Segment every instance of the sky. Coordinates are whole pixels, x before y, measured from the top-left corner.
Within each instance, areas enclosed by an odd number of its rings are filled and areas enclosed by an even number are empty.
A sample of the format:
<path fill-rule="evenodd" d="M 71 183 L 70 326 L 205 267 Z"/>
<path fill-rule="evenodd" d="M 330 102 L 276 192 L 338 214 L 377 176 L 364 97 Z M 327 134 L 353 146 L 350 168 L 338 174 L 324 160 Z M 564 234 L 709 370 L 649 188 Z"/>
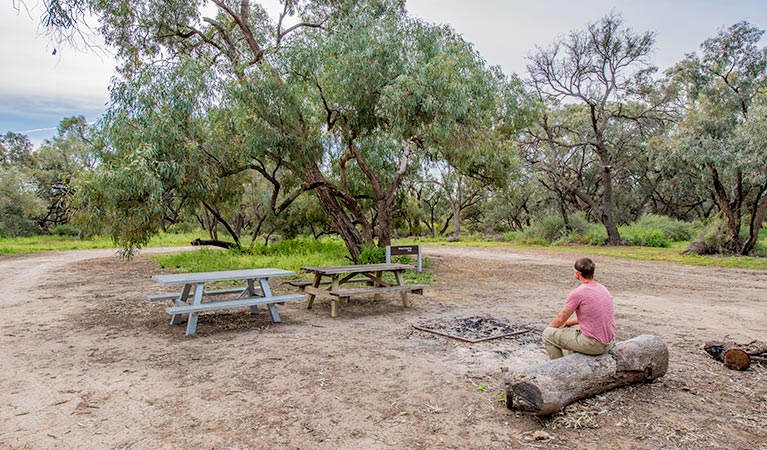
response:
<path fill-rule="evenodd" d="M 662 70 L 672 66 L 687 54 L 696 51 L 703 41 L 740 20 L 747 20 L 761 29 L 767 29 L 767 4 L 762 0 L 513 0 L 407 0 L 408 12 L 429 22 L 448 24 L 470 42 L 490 64 L 501 66 L 505 73 L 516 73 L 524 78 L 528 56 L 539 46 L 546 47 L 557 38 L 573 30 L 580 30 L 611 12 L 621 15 L 626 26 L 637 32 L 653 31 L 656 38 L 654 63 Z M 35 145 L 54 135 L 57 124 L 66 116 L 83 115 L 90 122 L 97 120 L 106 108 L 110 81 L 115 65 L 114 57 L 103 52 L 85 51 L 52 43 L 42 32 L 39 23 L 42 0 L 0 0 L 0 134 L 11 131 L 28 135 Z M 277 0 L 264 0 L 263 5 L 276 17 L 279 6 Z"/>

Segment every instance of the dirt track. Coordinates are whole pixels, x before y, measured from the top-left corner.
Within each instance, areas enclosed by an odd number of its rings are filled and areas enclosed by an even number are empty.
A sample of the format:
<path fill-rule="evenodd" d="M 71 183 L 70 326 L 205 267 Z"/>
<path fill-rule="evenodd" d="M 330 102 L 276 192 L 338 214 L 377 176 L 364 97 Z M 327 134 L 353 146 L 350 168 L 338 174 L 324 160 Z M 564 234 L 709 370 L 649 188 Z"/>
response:
<path fill-rule="evenodd" d="M 703 268 L 597 258 L 597 279 L 610 288 L 616 300 L 618 339 L 648 333 L 661 337 L 671 350 L 670 372 L 658 382 L 619 389 L 570 406 L 561 414 L 542 420 L 508 411 L 501 398 L 501 368 L 530 366 L 546 360 L 539 341 L 532 336 L 469 344 L 414 330 L 411 325 L 419 321 L 480 315 L 540 329 L 558 312 L 568 291 L 575 286 L 571 269 L 575 254 L 434 246 L 425 248 L 437 281 L 423 297 L 413 296 L 413 308 L 403 309 L 393 295 L 378 302 L 362 298 L 341 306 L 339 317 L 331 320 L 326 300 L 307 311 L 297 301 L 279 307 L 283 323 L 274 326 L 266 313 L 253 317 L 242 310 L 201 316 L 196 337 L 184 337 L 184 326 L 170 326 L 163 305 L 149 304 L 144 297 L 164 290 L 148 278 L 159 270 L 144 256 L 128 262 L 114 258 L 111 251 L 97 250 L 0 257 L 3 317 L 0 339 L 0 405 L 0 448 L 189 448 L 384 449 L 606 448 L 615 449 L 696 448 L 750 449 L 767 448 L 767 367 L 756 365 L 746 372 L 731 372 L 702 352 L 702 342 L 727 335 L 738 341 L 767 340 L 767 272 Z"/>

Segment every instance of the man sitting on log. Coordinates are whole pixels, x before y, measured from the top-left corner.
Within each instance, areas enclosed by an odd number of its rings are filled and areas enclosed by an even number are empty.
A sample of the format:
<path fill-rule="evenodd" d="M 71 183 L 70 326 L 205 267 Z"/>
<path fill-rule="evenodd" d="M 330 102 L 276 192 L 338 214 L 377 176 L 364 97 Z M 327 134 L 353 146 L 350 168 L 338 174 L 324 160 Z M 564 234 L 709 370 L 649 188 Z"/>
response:
<path fill-rule="evenodd" d="M 612 341 L 615 335 L 614 306 L 612 297 L 608 289 L 594 280 L 595 264 L 590 258 L 579 258 L 574 265 L 575 277 L 581 284 L 569 294 L 564 307 L 543 332 L 543 338 L 544 346 L 549 355 L 550 359 L 556 359 L 573 352 L 591 355 L 601 355 L 613 347 Z M 576 317 L 570 318 L 575 311 Z"/>

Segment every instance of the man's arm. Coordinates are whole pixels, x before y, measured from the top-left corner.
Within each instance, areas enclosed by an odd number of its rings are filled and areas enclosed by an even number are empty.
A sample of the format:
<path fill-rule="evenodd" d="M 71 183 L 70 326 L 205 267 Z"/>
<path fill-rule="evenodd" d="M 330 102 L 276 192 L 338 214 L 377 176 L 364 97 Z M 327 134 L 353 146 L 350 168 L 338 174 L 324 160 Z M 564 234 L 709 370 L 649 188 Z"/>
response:
<path fill-rule="evenodd" d="M 557 315 L 549 325 L 549 327 L 560 328 L 573 325 L 579 323 L 577 318 L 571 320 L 567 320 L 570 318 L 574 311 L 566 308 L 563 308 L 561 312 Z"/>

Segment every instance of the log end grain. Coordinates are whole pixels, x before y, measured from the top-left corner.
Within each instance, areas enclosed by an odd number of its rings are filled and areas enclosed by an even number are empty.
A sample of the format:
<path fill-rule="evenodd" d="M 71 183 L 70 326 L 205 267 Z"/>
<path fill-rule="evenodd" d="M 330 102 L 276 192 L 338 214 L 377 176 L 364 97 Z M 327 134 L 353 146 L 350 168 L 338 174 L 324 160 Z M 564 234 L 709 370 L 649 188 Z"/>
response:
<path fill-rule="evenodd" d="M 751 362 L 751 358 L 747 353 L 740 349 L 734 348 L 724 350 L 722 362 L 726 367 L 733 370 L 745 370 L 749 368 Z"/>
<path fill-rule="evenodd" d="M 728 368 L 732 370 L 746 370 L 750 366 L 751 360 L 749 354 L 742 348 L 736 344 L 731 342 L 717 341 L 709 341 L 704 344 L 704 349 L 710 356 L 724 364 Z"/>

